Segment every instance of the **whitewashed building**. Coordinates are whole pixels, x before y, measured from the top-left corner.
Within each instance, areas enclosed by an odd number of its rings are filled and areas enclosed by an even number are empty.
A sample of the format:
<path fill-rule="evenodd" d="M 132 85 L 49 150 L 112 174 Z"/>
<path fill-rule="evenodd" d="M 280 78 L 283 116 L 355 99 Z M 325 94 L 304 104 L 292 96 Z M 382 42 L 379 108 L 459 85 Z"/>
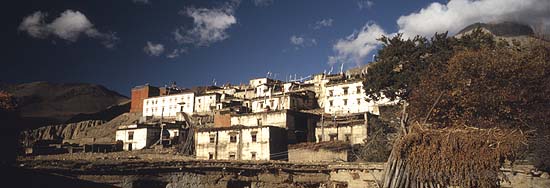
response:
<path fill-rule="evenodd" d="M 277 111 L 271 111 L 254 113 L 242 114 L 235 114 L 231 116 L 230 122 L 232 126 L 241 125 L 253 127 L 256 126 L 263 126 L 267 125 L 279 127 L 286 129 L 288 133 L 287 136 L 289 143 L 310 142 L 315 141 L 315 135 L 313 134 L 317 123 L 319 120 L 319 116 L 312 114 L 305 113 L 289 110 L 281 110 Z"/>
<path fill-rule="evenodd" d="M 134 150 L 138 150 L 143 149 L 150 146 L 160 139 L 160 134 L 161 130 L 158 126 L 148 125 L 135 124 L 133 125 L 129 125 L 121 126 L 117 129 L 116 134 L 116 141 L 123 141 L 123 150 L 129 151 Z"/>
<path fill-rule="evenodd" d="M 300 92 L 279 93 L 279 94 L 267 97 L 260 97 L 244 102 L 244 105 L 251 109 L 252 113 L 278 110 L 290 110 L 288 109 L 297 110 L 312 109 L 317 107 L 317 102 L 314 97 L 316 97 L 314 93 L 310 91 L 304 91 Z"/>
<path fill-rule="evenodd" d="M 367 137 L 367 126 L 363 124 L 356 124 L 354 125 L 337 126 L 323 127 L 316 127 L 317 138 L 316 142 L 331 141 L 343 141 L 348 142 L 352 144 L 364 144 L 364 141 Z"/>
<path fill-rule="evenodd" d="M 367 100 L 365 92 L 363 88 L 363 84 L 361 80 L 353 81 L 348 81 L 344 80 L 338 82 L 328 83 L 325 88 L 324 111 L 325 113 L 332 114 L 336 115 L 341 114 L 362 113 L 367 112 L 374 114 L 379 115 L 378 105 L 386 105 L 392 103 L 387 99 L 383 99 L 379 101 Z"/>
<path fill-rule="evenodd" d="M 287 151 L 287 147 L 286 130 L 280 127 L 266 126 L 256 126 L 252 127 L 238 126 L 233 126 L 229 127 L 207 128 L 198 129 L 195 134 L 195 138 L 196 158 L 204 160 L 286 160 L 288 157 L 286 153 Z"/>
<path fill-rule="evenodd" d="M 207 113 L 212 112 L 216 110 L 216 104 L 220 102 L 221 98 L 222 95 L 218 93 L 207 93 L 209 94 L 205 94 L 197 95 L 195 97 L 195 108 L 194 112 L 199 113 Z"/>
<path fill-rule="evenodd" d="M 161 117 L 168 118 L 175 118 L 178 112 L 183 112 L 188 114 L 192 114 L 194 112 L 194 108 L 195 94 L 191 91 L 177 94 L 163 96 L 155 97 L 144 99 L 143 106 L 143 116 Z"/>

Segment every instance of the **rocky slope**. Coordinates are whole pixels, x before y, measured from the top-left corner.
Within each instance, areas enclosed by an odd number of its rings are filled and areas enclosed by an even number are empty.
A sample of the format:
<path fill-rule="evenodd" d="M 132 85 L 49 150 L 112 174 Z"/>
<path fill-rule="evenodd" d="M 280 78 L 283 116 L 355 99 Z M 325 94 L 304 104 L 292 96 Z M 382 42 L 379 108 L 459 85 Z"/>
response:
<path fill-rule="evenodd" d="M 0 90 L 8 92 L 15 97 L 18 103 L 19 111 L 21 116 L 28 121 L 20 124 L 29 124 L 35 127 L 41 125 L 48 124 L 63 123 L 75 116 L 79 114 L 91 114 L 99 112 L 111 106 L 119 104 L 129 100 L 128 98 L 104 87 L 99 85 L 79 83 L 69 84 L 61 84 L 45 82 L 31 82 L 33 83 L 15 84 L 0 83 Z"/>
<path fill-rule="evenodd" d="M 137 122 L 142 115 L 138 113 L 125 113 L 109 121 L 97 120 L 89 120 L 72 123 L 47 126 L 21 132 L 20 137 L 20 141 L 23 146 L 29 146 L 36 141 L 41 140 L 56 140 L 64 142 L 81 144 L 94 142 L 95 143 L 113 143 L 115 140 L 115 132 L 118 126 Z"/>
<path fill-rule="evenodd" d="M 85 132 L 88 128 L 100 125 L 106 122 L 99 120 L 89 120 L 87 121 L 83 121 L 75 123 L 55 125 L 47 126 L 31 130 L 28 130 L 21 133 L 22 142 L 25 146 L 29 146 L 36 141 L 41 140 L 57 140 L 72 139 L 77 138 L 85 134 Z"/>

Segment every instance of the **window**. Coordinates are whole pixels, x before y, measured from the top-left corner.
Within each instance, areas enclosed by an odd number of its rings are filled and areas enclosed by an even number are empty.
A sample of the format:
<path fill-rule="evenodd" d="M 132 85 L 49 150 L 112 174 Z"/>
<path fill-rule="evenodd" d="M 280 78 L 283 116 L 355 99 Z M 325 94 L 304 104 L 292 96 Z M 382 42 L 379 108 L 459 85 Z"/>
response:
<path fill-rule="evenodd" d="M 210 152 L 209 155 L 209 160 L 212 160 L 214 157 L 213 153 Z"/>
<path fill-rule="evenodd" d="M 361 103 L 361 99 L 359 97 L 357 100 L 357 104 L 360 105 Z"/>
<path fill-rule="evenodd" d="M 231 136 L 230 134 L 230 142 L 232 143 L 236 143 L 237 142 L 237 138 L 236 134 L 232 134 Z"/>
<path fill-rule="evenodd" d="M 348 100 L 347 99 L 343 99 L 344 105 L 347 105 Z"/>
<path fill-rule="evenodd" d="M 333 96 L 333 90 L 329 90 L 329 96 Z"/>
<path fill-rule="evenodd" d="M 348 95 L 348 89 L 350 88 L 346 87 L 343 87 L 344 95 Z"/>
<path fill-rule="evenodd" d="M 270 100 L 270 107 L 273 107 L 274 105 L 274 100 Z"/>
<path fill-rule="evenodd" d="M 257 120 L 257 126 L 262 126 L 262 120 L 263 119 L 259 118 Z"/>
<path fill-rule="evenodd" d="M 211 143 L 215 143 L 215 135 L 210 135 L 209 142 Z"/>
<path fill-rule="evenodd" d="M 330 141 L 337 141 L 338 139 L 337 138 L 337 134 L 331 134 L 329 135 L 330 137 Z"/>
<path fill-rule="evenodd" d="M 350 142 L 351 140 L 351 135 L 350 134 L 346 134 L 345 136 L 345 140 L 346 142 Z"/>
<path fill-rule="evenodd" d="M 229 152 L 229 158 L 230 160 L 234 160 L 236 157 L 236 156 L 235 152 Z"/>
<path fill-rule="evenodd" d="M 134 132 L 133 131 L 129 131 L 128 134 L 128 140 L 133 140 L 134 134 Z"/>
<path fill-rule="evenodd" d="M 251 160 L 256 160 L 256 152 L 251 152 Z"/>
<path fill-rule="evenodd" d="M 356 92 L 357 94 L 361 93 L 361 86 L 357 86 L 356 88 Z"/>
<path fill-rule="evenodd" d="M 322 135 L 318 135 L 318 141 L 320 142 L 324 141 L 322 139 Z"/>
<path fill-rule="evenodd" d="M 333 101 L 331 99 L 329 102 L 329 106 L 333 106 Z"/>
<path fill-rule="evenodd" d="M 253 133 L 252 132 L 251 137 L 252 142 L 256 142 L 257 140 L 257 133 Z"/>

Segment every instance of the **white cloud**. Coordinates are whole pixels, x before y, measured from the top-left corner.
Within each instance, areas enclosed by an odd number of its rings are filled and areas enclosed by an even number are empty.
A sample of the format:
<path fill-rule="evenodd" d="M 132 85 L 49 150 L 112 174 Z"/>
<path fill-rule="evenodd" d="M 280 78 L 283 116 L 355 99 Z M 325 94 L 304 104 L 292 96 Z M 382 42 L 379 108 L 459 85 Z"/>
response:
<path fill-rule="evenodd" d="M 46 38 L 50 36 L 54 36 L 67 41 L 74 42 L 82 35 L 101 40 L 103 45 L 109 48 L 112 48 L 118 39 L 114 33 L 102 33 L 98 31 L 85 15 L 78 11 L 66 10 L 49 24 L 44 21 L 47 14 L 38 11 L 24 18 L 21 24 L 19 26 L 17 30 L 27 32 L 31 37 L 40 38 Z"/>
<path fill-rule="evenodd" d="M 148 4 L 150 4 L 150 1 L 148 0 L 131 0 L 135 3 Z"/>
<path fill-rule="evenodd" d="M 476 22 L 487 23 L 508 21 L 521 23 L 529 25 L 533 27 L 542 27 L 542 29 L 547 31 L 550 26 L 550 0 L 483 0 L 479 1 L 469 0 L 453 0 L 445 4 L 437 3 L 433 3 L 417 12 L 402 16 L 398 19 L 397 23 L 399 27 L 399 32 L 404 33 L 404 37 L 411 37 L 416 35 L 427 36 L 431 36 L 436 32 L 442 32 L 449 31 L 450 35 L 455 34 L 465 27 Z"/>
<path fill-rule="evenodd" d="M 301 47 L 308 47 L 313 46 L 317 44 L 317 40 L 313 38 L 305 38 L 307 37 L 293 35 L 293 36 L 290 37 L 290 43 L 295 46 L 295 49 L 299 49 Z"/>
<path fill-rule="evenodd" d="M 272 5 L 274 2 L 274 0 L 253 0 L 254 5 L 257 6 L 262 7 L 266 7 Z"/>
<path fill-rule="evenodd" d="M 229 37 L 226 31 L 228 28 L 237 23 L 237 21 L 234 15 L 234 10 L 239 3 L 237 0 L 236 2 L 227 4 L 220 8 L 214 8 L 210 9 L 204 8 L 189 8 L 181 12 L 180 13 L 193 18 L 193 28 L 188 30 L 181 28 L 176 29 L 173 33 L 175 40 L 181 43 L 191 43 L 200 46 L 207 46 L 213 43 L 225 40 Z"/>
<path fill-rule="evenodd" d="M 177 49 L 173 49 L 172 52 L 165 56 L 168 58 L 172 58 L 170 59 L 178 57 L 182 54 L 186 53 L 189 51 L 185 48 L 181 48 Z"/>
<path fill-rule="evenodd" d="M 147 43 L 145 47 L 144 48 L 144 52 L 149 55 L 152 56 L 157 56 L 161 55 L 164 51 L 165 50 L 164 45 L 160 44 L 155 44 L 149 41 L 147 41 Z"/>
<path fill-rule="evenodd" d="M 542 34 L 550 34 L 550 1 L 546 0 L 478 0 L 453 0 L 445 4 L 437 3 L 433 3 L 417 12 L 402 16 L 397 21 L 399 29 L 398 33 L 403 33 L 403 38 L 409 38 L 418 35 L 429 37 L 435 33 L 449 31 L 449 35 L 454 35 L 462 29 L 471 24 L 479 22 L 483 23 L 516 22 L 529 25 L 536 30 L 545 32 Z M 361 64 L 369 54 L 379 46 L 380 42 L 376 40 L 383 35 L 393 36 L 395 33 L 388 34 L 379 26 L 375 24 L 368 24 L 363 27 L 361 31 L 356 32 L 344 39 L 339 40 L 333 47 L 336 55 L 329 57 L 329 64 L 353 62 L 357 64 Z"/>
<path fill-rule="evenodd" d="M 371 8 L 374 4 L 375 3 L 371 0 L 360 0 L 357 2 L 357 6 L 360 7 L 358 8 L 362 10 L 363 9 Z"/>
<path fill-rule="evenodd" d="M 313 27 L 313 29 L 317 30 L 318 29 L 325 27 L 331 27 L 333 23 L 334 20 L 331 18 L 327 18 L 329 19 L 324 19 L 317 21 Z"/>
<path fill-rule="evenodd" d="M 340 39 L 333 47 L 334 52 L 335 51 L 336 55 L 329 57 L 329 64 L 342 63 L 354 63 L 358 65 L 363 63 L 366 57 L 381 44 L 377 39 L 381 38 L 383 35 L 387 35 L 383 29 L 379 25 L 372 23 L 367 23 L 361 30 L 350 35 L 344 39 Z"/>

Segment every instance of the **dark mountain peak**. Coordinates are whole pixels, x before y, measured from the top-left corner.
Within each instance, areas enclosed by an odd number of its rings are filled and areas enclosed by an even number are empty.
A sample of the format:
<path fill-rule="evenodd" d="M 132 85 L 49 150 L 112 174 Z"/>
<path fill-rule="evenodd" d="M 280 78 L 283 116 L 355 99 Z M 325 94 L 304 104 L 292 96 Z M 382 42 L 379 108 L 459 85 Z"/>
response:
<path fill-rule="evenodd" d="M 462 35 L 471 31 L 477 28 L 480 28 L 491 33 L 492 34 L 499 37 L 508 37 L 527 36 L 531 36 L 535 35 L 533 30 L 530 26 L 519 23 L 513 22 L 502 22 L 500 23 L 475 23 L 470 25 L 466 27 L 456 34 L 458 36 Z"/>
<path fill-rule="evenodd" d="M 99 112 L 109 107 L 128 101 L 127 97 L 122 95 L 103 86 L 95 84 L 81 83 L 56 83 L 39 81 L 41 82 L 36 82 L 16 84 L 10 84 L 4 83 L 0 84 L 0 90 L 4 90 L 12 95 L 17 99 L 22 117 L 29 118 L 38 118 L 55 120 L 63 122 L 78 114 L 91 114 Z"/>

